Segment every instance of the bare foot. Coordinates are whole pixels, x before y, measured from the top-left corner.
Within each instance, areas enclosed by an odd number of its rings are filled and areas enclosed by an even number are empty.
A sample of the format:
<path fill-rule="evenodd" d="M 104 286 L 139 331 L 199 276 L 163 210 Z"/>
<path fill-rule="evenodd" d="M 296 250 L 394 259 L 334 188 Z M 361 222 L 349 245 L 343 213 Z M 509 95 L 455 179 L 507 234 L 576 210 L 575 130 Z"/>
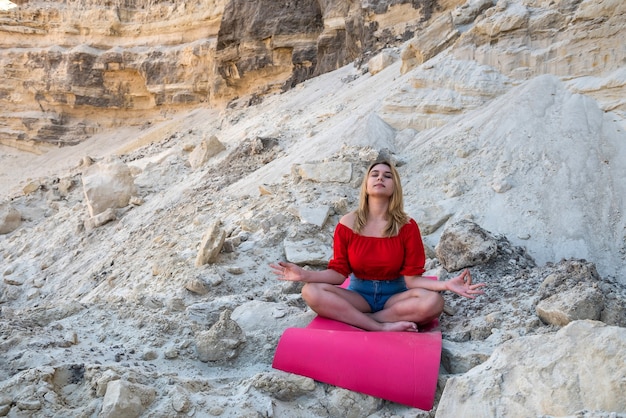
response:
<path fill-rule="evenodd" d="M 382 327 L 383 327 L 381 331 L 393 331 L 400 332 L 404 331 L 413 332 L 419 332 L 416 324 L 412 322 L 406 321 L 400 321 L 398 322 L 394 322 L 382 323 Z"/>

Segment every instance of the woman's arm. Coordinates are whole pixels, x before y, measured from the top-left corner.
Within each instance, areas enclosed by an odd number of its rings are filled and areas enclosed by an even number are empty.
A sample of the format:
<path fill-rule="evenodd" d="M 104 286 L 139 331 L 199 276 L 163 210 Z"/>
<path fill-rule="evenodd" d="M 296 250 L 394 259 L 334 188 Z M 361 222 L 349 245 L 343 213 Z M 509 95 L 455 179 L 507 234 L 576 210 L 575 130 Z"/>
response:
<path fill-rule="evenodd" d="M 485 283 L 472 284 L 472 278 L 469 270 L 465 269 L 461 274 L 446 281 L 439 281 L 433 280 L 420 276 L 405 276 L 405 281 L 408 288 L 421 288 L 434 291 L 452 291 L 452 292 L 468 298 L 474 299 L 476 295 L 484 294 L 484 291 L 480 290 L 480 288 L 485 286 Z"/>
<path fill-rule="evenodd" d="M 345 280 L 345 276 L 335 270 L 329 269 L 318 271 L 306 270 L 293 263 L 280 261 L 276 264 L 269 264 L 275 274 L 279 276 L 278 279 L 288 281 L 300 281 L 308 283 L 327 283 L 337 285 L 342 284 Z"/>

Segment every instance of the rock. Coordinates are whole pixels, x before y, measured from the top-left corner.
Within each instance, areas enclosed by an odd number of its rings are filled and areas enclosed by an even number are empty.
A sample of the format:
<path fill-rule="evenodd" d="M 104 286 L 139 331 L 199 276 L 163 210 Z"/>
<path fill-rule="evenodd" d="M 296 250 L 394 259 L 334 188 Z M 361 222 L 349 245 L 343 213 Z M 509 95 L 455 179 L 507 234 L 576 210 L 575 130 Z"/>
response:
<path fill-rule="evenodd" d="M 492 37 L 496 37 L 502 33 L 511 32 L 520 29 L 525 28 L 528 24 L 530 16 L 530 10 L 521 3 L 508 3 L 498 2 L 497 8 L 501 8 L 498 13 L 487 14 L 486 18 L 479 21 L 475 26 L 475 30 L 479 33 Z"/>
<path fill-rule="evenodd" d="M 200 295 L 206 295 L 210 289 L 210 285 L 201 278 L 197 277 L 188 280 L 185 285 L 185 288 L 191 292 Z"/>
<path fill-rule="evenodd" d="M 438 205 L 430 205 L 432 206 L 425 207 L 412 211 L 412 216 L 418 224 L 422 235 L 429 235 L 433 233 L 448 221 L 447 220 L 454 214 Z"/>
<path fill-rule="evenodd" d="M 602 312 L 604 308 L 603 297 L 602 293 L 596 288 L 592 287 L 588 287 L 581 283 L 577 286 L 560 293 L 555 294 L 539 302 L 536 308 L 537 314 L 543 322 L 553 325 L 564 326 L 573 321 L 585 319 L 594 320 L 600 320 Z"/>
<path fill-rule="evenodd" d="M 65 198 L 67 198 L 72 190 L 73 190 L 75 186 L 75 181 L 71 178 L 67 178 L 67 177 L 59 180 L 58 186 L 58 190 L 60 197 Z"/>
<path fill-rule="evenodd" d="M 448 373 L 455 374 L 461 374 L 466 372 L 476 366 L 485 362 L 491 355 L 493 351 L 493 347 L 481 342 L 472 341 L 459 343 L 443 339 L 441 362 Z"/>
<path fill-rule="evenodd" d="M 575 259 L 565 259 L 556 264 L 545 277 L 538 288 L 538 299 L 535 310 L 544 322 L 561 326 L 575 319 L 597 319 L 609 325 L 622 326 L 626 325 L 626 305 L 622 302 L 626 296 L 626 289 L 619 285 L 614 280 L 604 279 L 599 276 L 595 264 L 585 260 Z"/>
<path fill-rule="evenodd" d="M 172 407 L 176 412 L 181 413 L 187 413 L 191 408 L 191 402 L 189 397 L 189 393 L 183 388 L 177 385 L 171 390 L 170 394 L 172 403 Z"/>
<path fill-rule="evenodd" d="M 336 417 L 357 418 L 370 416 L 380 409 L 382 403 L 382 399 L 350 391 L 336 387 L 332 387 L 329 391 L 327 399 L 327 405 L 329 416 Z"/>
<path fill-rule="evenodd" d="M 582 283 L 589 287 L 601 282 L 600 277 L 594 264 L 581 259 L 570 259 L 568 260 L 563 260 L 556 265 L 554 270 L 550 274 L 545 277 L 538 290 L 539 298 L 544 299 L 556 294 L 565 292 Z"/>
<path fill-rule="evenodd" d="M 12 277 L 6 274 L 3 278 L 3 282 L 9 285 L 16 286 L 22 286 L 24 283 L 25 278 L 20 276 Z"/>
<path fill-rule="evenodd" d="M 100 213 L 85 220 L 84 223 L 84 227 L 86 231 L 90 231 L 103 225 L 109 222 L 111 222 L 117 219 L 117 216 L 114 208 L 108 208 Z"/>
<path fill-rule="evenodd" d="M 38 181 L 31 181 L 22 188 L 22 192 L 26 195 L 30 195 L 41 188 L 41 183 Z"/>
<path fill-rule="evenodd" d="M 96 396 L 103 397 L 107 392 L 108 388 L 108 384 L 113 381 L 117 381 L 121 378 L 115 371 L 108 369 L 110 370 L 105 370 L 102 374 L 98 376 L 94 384 L 95 388 Z"/>
<path fill-rule="evenodd" d="M 179 357 L 180 353 L 177 347 L 173 346 L 169 346 L 164 352 L 164 358 L 170 360 L 171 360 L 175 359 Z"/>
<path fill-rule="evenodd" d="M 307 207 L 301 206 L 298 211 L 301 222 L 315 225 L 319 227 L 323 227 L 330 213 L 330 206 Z"/>
<path fill-rule="evenodd" d="M 36 411 L 41 409 L 42 405 L 40 401 L 37 399 L 29 398 L 27 399 L 20 399 L 16 401 L 16 405 L 19 410 L 24 411 Z"/>
<path fill-rule="evenodd" d="M 435 250 L 438 259 L 447 271 L 457 271 L 464 268 L 486 263 L 494 259 L 497 255 L 497 240 L 486 231 L 472 221 L 466 220 L 461 220 L 447 227 L 442 234 Z"/>
<path fill-rule="evenodd" d="M 226 234 L 224 230 L 220 227 L 221 223 L 219 220 L 211 224 L 202 238 L 194 266 L 199 267 L 206 264 L 215 262 L 221 250 L 225 240 Z"/>
<path fill-rule="evenodd" d="M 208 160 L 226 149 L 226 147 L 219 141 L 217 137 L 213 135 L 208 139 L 203 139 L 199 145 L 190 153 L 189 158 L 189 162 L 192 168 L 192 169 L 196 169 L 204 165 Z"/>
<path fill-rule="evenodd" d="M 392 64 L 397 60 L 397 56 L 390 51 L 384 50 L 369 60 L 367 64 L 370 75 L 374 75 L 381 71 Z"/>
<path fill-rule="evenodd" d="M 109 382 L 102 403 L 102 408 L 98 416 L 104 418 L 134 418 L 139 417 L 154 400 L 156 396 L 156 392 L 154 388 L 147 386 L 122 380 L 114 380 Z"/>
<path fill-rule="evenodd" d="M 57 343 L 58 346 L 63 347 L 69 347 L 69 346 L 78 344 L 78 337 L 76 332 L 74 331 L 69 331 L 64 334 L 64 335 L 62 339 Z"/>
<path fill-rule="evenodd" d="M 118 159 L 110 158 L 102 162 L 94 164 L 85 169 L 82 178 L 83 189 L 90 216 L 93 217 L 104 212 L 108 209 L 122 208 L 128 205 L 130 199 L 136 192 L 136 188 L 129 167 Z"/>
<path fill-rule="evenodd" d="M 348 162 L 332 161 L 334 162 L 329 162 L 311 163 L 294 165 L 292 168 L 292 172 L 298 177 L 304 180 L 323 183 L 330 182 L 345 183 L 349 183 L 352 177 L 352 164 Z"/>
<path fill-rule="evenodd" d="M 262 373 L 255 375 L 252 379 L 252 384 L 255 388 L 272 396 L 281 401 L 290 401 L 315 390 L 316 385 L 313 379 L 288 373 L 278 372 L 273 372 L 269 373 Z"/>
<path fill-rule="evenodd" d="M 460 36 L 460 32 L 455 27 L 450 13 L 444 13 L 437 19 L 429 23 L 425 30 L 416 34 L 414 38 L 403 49 L 401 55 L 402 62 L 401 73 L 404 74 L 413 68 L 427 61 L 439 53 L 446 48 Z"/>
<path fill-rule="evenodd" d="M 20 212 L 8 203 L 0 203 L 0 234 L 6 234 L 11 232 L 15 230 L 20 226 L 22 221 Z"/>
<path fill-rule="evenodd" d="M 220 315 L 220 319 L 207 331 L 202 331 L 196 334 L 195 340 L 198 357 L 202 362 L 219 362 L 232 360 L 238 356 L 246 342 L 246 338 L 242 330 L 236 322 L 230 318 L 231 310 L 225 310 Z"/>
<path fill-rule="evenodd" d="M 312 312 L 304 312 L 300 309 L 292 306 L 287 306 L 280 303 L 257 301 L 250 301 L 239 306 L 233 310 L 232 317 L 247 335 L 256 333 L 260 333 L 268 337 L 277 339 L 287 327 L 305 327 L 312 320 L 314 316 Z"/>
<path fill-rule="evenodd" d="M 599 411 L 626 411 L 626 399 L 623 394 L 625 368 L 616 366 L 626 364 L 626 328 L 607 326 L 600 322 L 584 320 L 572 322 L 556 333 L 523 337 L 508 341 L 497 347 L 489 360 L 460 376 L 454 376 L 448 380 L 438 405 L 436 417 L 502 416 L 511 417 L 544 416 L 571 416 L 580 410 Z"/>
<path fill-rule="evenodd" d="M 293 263 L 302 265 L 321 266 L 327 265 L 328 261 L 332 255 L 332 248 L 328 245 L 312 239 L 306 239 L 299 241 L 294 241 L 285 239 L 283 243 L 286 259 Z"/>
<path fill-rule="evenodd" d="M 207 302 L 193 303 L 186 307 L 186 313 L 189 318 L 194 321 L 202 324 L 211 325 L 218 321 L 223 310 L 232 310 L 247 300 L 245 297 L 228 295 L 223 297 L 217 297 Z"/>
<path fill-rule="evenodd" d="M 452 16 L 453 22 L 455 26 L 463 25 L 472 23 L 476 18 L 476 17 L 482 13 L 486 10 L 494 6 L 494 0 L 469 0 L 464 4 L 458 7 L 452 11 Z"/>

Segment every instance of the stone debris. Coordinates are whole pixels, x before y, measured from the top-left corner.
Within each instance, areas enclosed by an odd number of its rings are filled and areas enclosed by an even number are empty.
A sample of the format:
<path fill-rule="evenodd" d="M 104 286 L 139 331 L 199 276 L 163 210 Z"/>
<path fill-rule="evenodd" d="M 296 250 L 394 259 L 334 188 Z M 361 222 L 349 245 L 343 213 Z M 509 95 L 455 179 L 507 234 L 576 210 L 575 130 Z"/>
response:
<path fill-rule="evenodd" d="M 20 226 L 22 221 L 20 212 L 15 208 L 8 203 L 0 203 L 0 234 L 6 234 L 15 230 Z"/>
<path fill-rule="evenodd" d="M 101 226 L 105 224 L 113 221 L 117 219 L 117 216 L 114 208 L 108 208 L 102 212 L 101 212 L 96 215 L 86 219 L 84 222 L 84 226 L 85 230 L 90 231 Z"/>
<path fill-rule="evenodd" d="M 329 162 L 322 162 L 313 164 L 309 163 L 295 165 L 292 167 L 292 171 L 296 177 L 314 182 L 323 183 L 333 182 L 342 183 L 348 183 L 352 178 L 352 165 L 348 162 L 333 161 Z"/>
<path fill-rule="evenodd" d="M 370 74 L 374 75 L 378 73 L 386 68 L 395 62 L 398 58 L 397 54 L 395 54 L 391 51 L 387 50 L 384 50 L 378 54 L 370 59 L 367 63 L 367 67 Z"/>
<path fill-rule="evenodd" d="M 235 359 L 240 353 L 243 348 L 246 341 L 245 334 L 236 322 L 230 319 L 231 311 L 226 310 L 221 313 L 218 321 L 207 331 L 202 331 L 196 334 L 195 341 L 197 354 L 199 359 L 204 362 L 228 361 Z"/>
<path fill-rule="evenodd" d="M 468 220 L 461 220 L 446 227 L 435 250 L 438 259 L 446 270 L 451 271 L 457 271 L 467 267 L 474 266 L 487 263 L 496 257 L 497 253 L 497 241 L 489 233 L 473 222 Z"/>
<path fill-rule="evenodd" d="M 226 149 L 223 143 L 219 141 L 220 140 L 214 135 L 207 139 L 203 139 L 197 147 L 190 153 L 189 158 L 189 162 L 193 170 L 203 166 L 210 158 L 215 156 Z"/>
<path fill-rule="evenodd" d="M 323 227 L 329 217 L 331 208 L 328 206 L 311 207 L 307 207 L 301 206 L 298 210 L 298 212 L 301 222 L 315 225 L 319 227 Z"/>
<path fill-rule="evenodd" d="M 542 321 L 548 324 L 560 326 L 564 326 L 575 320 L 599 320 L 604 309 L 603 302 L 603 296 L 599 289 L 592 287 L 577 286 L 563 292 L 555 294 L 541 301 L 537 305 L 536 310 L 537 314 Z"/>
<path fill-rule="evenodd" d="M 107 388 L 102 403 L 102 408 L 98 416 L 104 418 L 136 418 L 141 416 L 146 409 L 154 400 L 156 396 L 156 391 L 151 387 L 119 379 L 111 381 L 107 384 Z"/>
<path fill-rule="evenodd" d="M 316 389 L 315 380 L 305 377 L 277 371 L 275 372 L 258 374 L 252 378 L 252 384 L 256 389 L 269 394 L 282 401 L 291 401 Z"/>
<path fill-rule="evenodd" d="M 176 385 L 170 393 L 172 405 L 172 407 L 177 413 L 181 413 L 185 414 L 191 410 L 192 406 L 189 394 L 182 386 Z"/>
<path fill-rule="evenodd" d="M 461 343 L 447 340 L 444 340 L 442 348 L 441 363 L 447 373 L 455 375 L 465 373 L 474 367 L 479 365 L 487 361 L 493 352 L 494 346 L 490 344 L 480 341 L 473 341 Z"/>
<path fill-rule="evenodd" d="M 286 239 L 284 240 L 283 245 L 287 261 L 297 264 L 302 264 L 314 266 L 322 266 L 327 265 L 328 261 L 332 255 L 332 248 L 327 244 L 311 239 L 305 239 L 297 241 Z"/>
<path fill-rule="evenodd" d="M 226 232 L 220 227 L 221 221 L 216 221 L 211 223 L 202 238 L 195 263 L 196 267 L 199 267 L 206 264 L 215 262 L 222 249 L 226 236 Z"/>
<path fill-rule="evenodd" d="M 102 213 L 109 209 L 123 208 L 128 205 L 131 198 L 136 192 L 136 188 L 129 167 L 120 160 L 113 158 L 93 164 L 84 170 L 82 178 L 83 190 L 90 216 L 93 217 Z"/>

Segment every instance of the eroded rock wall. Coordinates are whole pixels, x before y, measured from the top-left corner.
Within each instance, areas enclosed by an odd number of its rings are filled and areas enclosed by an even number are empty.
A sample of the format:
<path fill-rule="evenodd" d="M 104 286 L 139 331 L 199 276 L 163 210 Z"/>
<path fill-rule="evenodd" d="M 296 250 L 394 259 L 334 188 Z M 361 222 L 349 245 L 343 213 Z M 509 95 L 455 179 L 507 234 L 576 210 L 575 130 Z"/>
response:
<path fill-rule="evenodd" d="M 74 144 L 105 128 L 160 120 L 175 111 L 199 105 L 224 106 L 233 99 L 248 96 L 254 99 L 268 93 L 287 90 L 308 78 L 334 70 L 370 51 L 375 51 L 412 36 L 416 27 L 428 19 L 439 6 L 435 0 L 391 0 L 372 3 L 359 1 L 319 0 L 273 1 L 214 0 L 201 2 L 151 2 L 129 1 L 112 5 L 99 2 L 25 2 L 0 13 L 0 143 L 34 151 L 41 142 L 62 145 Z"/>

